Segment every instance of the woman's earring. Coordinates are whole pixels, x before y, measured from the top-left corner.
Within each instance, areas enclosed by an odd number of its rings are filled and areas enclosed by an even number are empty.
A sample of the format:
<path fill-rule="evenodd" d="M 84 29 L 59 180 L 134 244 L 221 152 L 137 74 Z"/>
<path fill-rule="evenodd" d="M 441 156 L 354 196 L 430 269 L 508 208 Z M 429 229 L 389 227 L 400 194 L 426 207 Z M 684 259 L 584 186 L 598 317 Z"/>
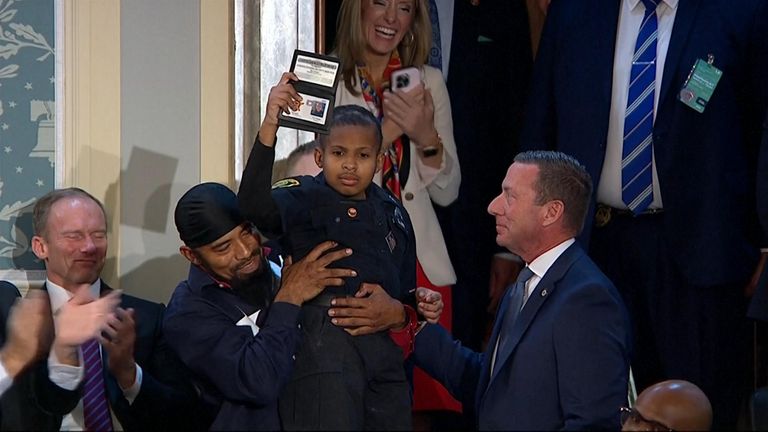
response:
<path fill-rule="evenodd" d="M 409 47 L 414 44 L 415 39 L 414 35 L 410 29 L 401 42 L 403 46 Z"/>

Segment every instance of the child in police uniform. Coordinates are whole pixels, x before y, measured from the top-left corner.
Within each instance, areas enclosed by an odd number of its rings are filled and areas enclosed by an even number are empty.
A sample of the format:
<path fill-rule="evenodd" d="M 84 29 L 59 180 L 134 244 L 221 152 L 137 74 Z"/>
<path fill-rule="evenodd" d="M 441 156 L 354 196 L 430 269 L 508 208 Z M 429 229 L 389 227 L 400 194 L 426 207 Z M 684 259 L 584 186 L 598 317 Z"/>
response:
<path fill-rule="evenodd" d="M 381 151 L 382 135 L 379 121 L 363 107 L 349 105 L 336 107 L 331 117 L 329 135 L 321 135 L 314 159 L 323 171 L 315 177 L 301 176 L 282 179 L 269 188 L 277 128 L 277 116 L 280 110 L 296 109 L 300 97 L 289 82 L 296 76 L 286 72 L 278 85 L 270 91 L 265 118 L 243 173 L 239 195 L 242 211 L 268 237 L 281 236 L 279 242 L 285 253 L 295 260 L 300 259 L 321 241 L 333 240 L 353 251 L 351 256 L 338 261 L 335 265 L 356 270 L 357 277 L 347 279 L 343 287 L 331 287 L 302 309 L 303 342 L 297 354 L 293 377 L 281 396 L 280 407 L 281 421 L 285 430 L 319 429 L 346 430 L 378 429 L 391 430 L 411 430 L 411 410 L 410 389 L 403 364 L 403 352 L 386 331 L 354 337 L 331 323 L 327 312 L 333 297 L 354 296 L 363 282 L 380 284 L 392 298 L 414 305 L 416 253 L 414 233 L 408 216 L 401 203 L 373 182 L 374 175 L 381 167 L 383 155 Z"/>

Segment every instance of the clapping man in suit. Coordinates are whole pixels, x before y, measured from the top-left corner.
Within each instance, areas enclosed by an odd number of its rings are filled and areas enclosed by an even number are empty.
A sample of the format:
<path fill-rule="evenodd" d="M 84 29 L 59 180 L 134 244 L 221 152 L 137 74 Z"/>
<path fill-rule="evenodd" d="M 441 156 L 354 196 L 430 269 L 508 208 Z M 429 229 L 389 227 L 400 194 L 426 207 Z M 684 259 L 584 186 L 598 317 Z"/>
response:
<path fill-rule="evenodd" d="M 68 346 L 75 346 L 90 338 L 104 327 L 111 316 L 119 298 L 117 295 L 93 301 L 72 301 L 60 308 L 57 315 L 57 323 L 67 326 L 68 331 L 59 332 L 54 340 L 54 328 L 49 299 L 46 290 L 32 289 L 28 291 L 26 298 L 21 299 L 17 288 L 9 282 L 0 281 L 0 371 L 0 405 L 7 414 L 0 424 L 1 430 L 18 429 L 23 425 L 19 422 L 25 415 L 34 415 L 36 411 L 29 411 L 32 402 L 25 398 L 30 395 L 19 390 L 34 382 L 30 380 L 31 373 L 25 373 L 31 368 L 45 368 L 45 362 L 38 362 L 50 352 L 52 345 L 57 352 Z M 57 387 L 48 381 L 38 380 L 33 385 L 39 386 L 40 392 L 64 399 L 74 394 Z M 12 390 L 7 392 L 13 386 Z"/>
<path fill-rule="evenodd" d="M 619 407 L 626 405 L 629 359 L 629 319 L 623 303 L 616 289 L 575 241 L 583 226 L 591 192 L 591 180 L 583 167 L 573 158 L 557 152 L 525 152 L 517 155 L 502 184 L 502 191 L 490 204 L 487 211 L 495 217 L 497 243 L 518 255 L 527 263 L 516 283 L 508 288 L 501 303 L 487 349 L 481 354 L 464 347 L 439 326 L 428 325 L 418 333 L 415 343 L 416 364 L 440 381 L 467 406 L 474 406 L 477 417 L 477 427 L 482 430 L 619 429 Z"/>
<path fill-rule="evenodd" d="M 99 201 L 82 189 L 69 188 L 53 191 L 40 198 L 34 208 L 33 219 L 35 234 L 32 240 L 32 250 L 46 264 L 46 279 L 44 287 L 48 294 L 55 324 L 55 337 L 49 358 L 13 386 L 11 390 L 23 409 L 16 418 L 3 417 L 3 427 L 9 429 L 32 429 L 143 430 L 179 427 L 182 410 L 189 409 L 193 399 L 193 389 L 184 379 L 181 366 L 166 346 L 160 331 L 164 306 L 113 291 L 100 278 L 107 251 L 107 231 L 105 210 Z M 94 317 L 105 317 L 98 326 L 90 328 L 85 338 L 81 336 L 83 315 L 63 313 L 77 305 Z"/>
<path fill-rule="evenodd" d="M 583 162 L 596 184 L 592 210 L 582 239 L 589 242 L 589 254 L 623 294 L 634 324 L 633 372 L 639 390 L 667 378 L 685 379 L 698 385 L 711 398 L 715 428 L 735 428 L 748 367 L 744 294 L 756 280 L 766 259 L 759 256 L 768 243 L 758 224 L 755 197 L 755 171 L 761 130 L 760 126 L 768 105 L 768 2 L 761 0 L 730 1 L 724 0 L 554 0 L 549 8 L 536 60 L 521 148 L 559 150 Z M 768 200 L 763 192 L 756 199 Z"/>

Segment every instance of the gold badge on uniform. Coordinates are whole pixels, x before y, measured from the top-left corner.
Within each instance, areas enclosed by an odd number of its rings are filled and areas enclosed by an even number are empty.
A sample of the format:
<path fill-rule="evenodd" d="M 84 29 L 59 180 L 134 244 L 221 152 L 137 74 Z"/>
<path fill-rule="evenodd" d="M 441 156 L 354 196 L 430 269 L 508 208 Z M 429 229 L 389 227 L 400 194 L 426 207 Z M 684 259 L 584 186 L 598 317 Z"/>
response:
<path fill-rule="evenodd" d="M 276 182 L 272 185 L 272 189 L 285 188 L 297 186 L 301 185 L 300 184 L 299 180 L 295 178 L 286 178 Z"/>

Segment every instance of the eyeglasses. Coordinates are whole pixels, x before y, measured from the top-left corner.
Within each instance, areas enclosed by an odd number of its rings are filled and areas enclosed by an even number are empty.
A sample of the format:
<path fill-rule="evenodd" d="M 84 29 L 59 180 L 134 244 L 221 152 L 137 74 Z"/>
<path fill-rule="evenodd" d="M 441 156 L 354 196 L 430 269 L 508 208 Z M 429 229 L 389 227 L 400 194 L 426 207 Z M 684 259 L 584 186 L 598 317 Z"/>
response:
<path fill-rule="evenodd" d="M 656 421 L 650 420 L 643 417 L 638 411 L 633 408 L 622 407 L 620 408 L 621 418 L 621 425 L 624 426 L 627 422 L 645 424 L 651 427 L 651 429 L 647 429 L 645 430 L 658 431 L 663 431 L 674 432 L 673 429 L 663 424 Z"/>

